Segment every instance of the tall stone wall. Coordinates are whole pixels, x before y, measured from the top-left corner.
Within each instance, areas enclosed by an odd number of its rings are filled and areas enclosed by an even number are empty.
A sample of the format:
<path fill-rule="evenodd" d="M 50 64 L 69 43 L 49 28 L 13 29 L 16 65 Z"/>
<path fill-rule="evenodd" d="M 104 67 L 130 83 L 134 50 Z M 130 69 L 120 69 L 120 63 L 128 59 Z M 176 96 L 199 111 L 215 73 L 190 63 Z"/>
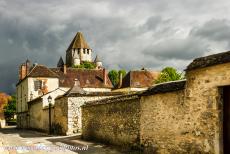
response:
<path fill-rule="evenodd" d="M 226 64 L 221 64 L 203 68 L 192 70 L 187 72 L 186 76 L 187 80 L 186 95 L 186 103 L 189 108 L 188 117 L 190 117 L 190 124 L 193 128 L 194 136 L 196 139 L 194 142 L 200 146 L 205 152 L 214 153 L 223 153 L 223 149 L 222 144 L 223 140 L 222 137 L 223 133 L 222 130 L 223 120 L 222 122 L 223 110 L 222 106 L 223 102 L 221 96 L 222 87 L 225 86 L 230 85 L 230 63 L 224 63 Z M 188 134 L 192 134 L 191 130 Z"/>
<path fill-rule="evenodd" d="M 70 135 L 76 133 L 81 133 L 82 129 L 82 115 L 81 106 L 86 103 L 86 102 L 99 100 L 105 98 L 112 97 L 110 96 L 78 96 L 76 97 L 64 97 L 60 98 L 55 101 L 54 116 L 54 125 L 60 129 L 57 133 L 60 134 Z"/>
<path fill-rule="evenodd" d="M 62 98 L 55 100 L 54 113 L 54 120 L 53 124 L 55 128 L 54 128 L 56 132 L 55 133 L 59 134 L 66 135 L 66 133 L 68 130 L 68 124 L 67 126 L 68 122 L 68 98 L 66 97 L 62 97 Z"/>
<path fill-rule="evenodd" d="M 91 139 L 113 144 L 121 146 L 130 147 L 135 147 L 139 145 L 140 117 L 140 100 L 138 96 L 134 95 L 135 96 L 130 96 L 123 98 L 111 98 L 111 100 L 96 101 L 100 104 L 94 105 L 84 105 L 82 109 L 82 121 L 83 129 L 82 135 L 84 139 Z"/>
<path fill-rule="evenodd" d="M 28 117 L 29 121 L 28 128 L 37 130 L 45 132 L 49 132 L 49 109 L 48 107 L 44 108 L 42 102 L 38 101 L 31 104 L 30 104 L 29 108 Z M 52 106 L 51 109 L 51 124 L 54 120 L 54 110 Z"/>
<path fill-rule="evenodd" d="M 17 128 L 21 128 L 24 129 L 25 127 L 25 129 L 28 128 L 29 128 L 29 115 L 27 111 L 23 112 L 17 113 Z"/>
<path fill-rule="evenodd" d="M 222 87 L 230 85 L 230 63 L 221 64 L 187 71 L 186 76 L 187 81 L 186 84 L 185 91 L 180 91 L 161 94 L 155 94 L 147 96 L 142 96 L 141 101 L 141 129 L 140 134 L 141 144 L 147 148 L 158 153 L 184 153 L 188 152 L 193 153 L 223 153 L 223 135 L 222 128 L 223 123 L 222 119 L 223 113 L 222 91 Z"/>
<path fill-rule="evenodd" d="M 185 116 L 189 112 L 189 107 L 185 104 L 184 99 L 184 90 L 180 90 L 178 91 L 170 92 L 151 95 L 141 97 L 141 107 L 140 130 L 140 143 L 144 149 L 151 153 L 177 153 L 180 148 L 180 144 L 186 143 L 186 140 L 190 139 L 188 135 L 189 127 L 189 123 Z M 183 149 L 185 151 L 187 150 Z"/>

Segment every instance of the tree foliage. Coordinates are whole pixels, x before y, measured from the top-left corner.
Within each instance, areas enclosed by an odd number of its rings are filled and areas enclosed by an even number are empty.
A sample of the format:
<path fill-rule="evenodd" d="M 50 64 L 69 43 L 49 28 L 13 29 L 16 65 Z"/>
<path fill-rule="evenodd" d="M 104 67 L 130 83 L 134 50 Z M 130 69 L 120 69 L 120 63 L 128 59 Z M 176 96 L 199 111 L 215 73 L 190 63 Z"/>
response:
<path fill-rule="evenodd" d="M 16 114 L 16 97 L 15 96 L 11 96 L 11 99 L 4 108 L 4 113 L 6 120 L 8 120 L 13 119 L 15 114 Z"/>
<path fill-rule="evenodd" d="M 119 82 L 119 75 L 121 72 L 123 79 L 126 74 L 126 70 L 122 69 L 118 71 L 116 70 L 111 70 L 108 74 L 109 77 L 111 81 L 114 86 L 118 84 Z"/>
<path fill-rule="evenodd" d="M 126 74 L 126 70 L 122 69 L 120 70 L 119 70 L 118 74 L 122 74 L 123 79 L 124 78 Z"/>
<path fill-rule="evenodd" d="M 4 93 L 0 92 L 0 113 L 6 104 L 7 105 L 8 102 L 12 99 L 11 96 L 8 95 Z"/>
<path fill-rule="evenodd" d="M 112 70 L 110 71 L 109 71 L 108 75 L 114 87 L 118 82 L 119 80 L 119 74 L 117 70 Z"/>
<path fill-rule="evenodd" d="M 175 68 L 171 67 L 167 67 L 163 69 L 160 74 L 158 78 L 155 82 L 156 83 L 161 83 L 166 82 L 179 80 L 184 79 L 184 75 L 176 70 Z"/>
<path fill-rule="evenodd" d="M 79 65 L 72 66 L 75 68 L 79 68 L 90 69 L 95 69 L 96 67 L 96 65 L 94 63 L 85 61 L 86 62 L 84 62 Z"/>

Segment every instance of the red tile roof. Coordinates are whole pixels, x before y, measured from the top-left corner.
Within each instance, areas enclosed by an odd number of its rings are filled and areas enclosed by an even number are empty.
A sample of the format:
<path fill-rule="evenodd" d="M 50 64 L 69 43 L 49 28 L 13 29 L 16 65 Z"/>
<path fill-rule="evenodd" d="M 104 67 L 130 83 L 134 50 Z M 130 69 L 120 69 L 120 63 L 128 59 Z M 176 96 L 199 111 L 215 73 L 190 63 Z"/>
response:
<path fill-rule="evenodd" d="M 159 72 L 143 70 L 139 70 L 137 71 L 130 71 L 123 79 L 121 88 L 125 88 L 129 87 L 134 88 L 140 88 L 151 87 L 154 83 L 154 82 L 157 78 L 159 74 Z"/>
<path fill-rule="evenodd" d="M 62 87 L 72 87 L 74 84 L 74 80 L 77 78 L 80 82 L 81 87 L 84 88 L 113 88 L 112 84 L 108 76 L 108 74 L 106 74 L 106 81 L 107 81 L 106 85 L 104 84 L 103 75 L 103 70 L 91 69 L 81 69 L 71 68 L 67 68 L 67 72 L 65 75 L 63 72 L 61 69 L 62 68 L 51 68 L 51 70 L 57 74 L 58 74 L 59 78 L 59 86 Z"/>

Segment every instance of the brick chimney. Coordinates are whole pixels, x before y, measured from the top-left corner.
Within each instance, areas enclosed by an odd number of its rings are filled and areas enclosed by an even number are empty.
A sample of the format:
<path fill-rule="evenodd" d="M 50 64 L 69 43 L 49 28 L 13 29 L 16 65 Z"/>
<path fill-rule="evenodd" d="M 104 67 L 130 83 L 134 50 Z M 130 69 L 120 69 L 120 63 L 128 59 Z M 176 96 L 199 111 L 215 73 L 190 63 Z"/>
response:
<path fill-rule="evenodd" d="M 103 81 L 104 85 L 107 85 L 107 73 L 105 67 L 103 70 Z"/>
<path fill-rule="evenodd" d="M 29 74 L 31 65 L 29 64 L 31 64 L 29 60 L 27 59 L 25 64 L 26 66 L 26 75 Z"/>
<path fill-rule="evenodd" d="M 122 84 L 123 76 L 121 72 L 119 74 L 119 88 L 121 88 Z"/>
<path fill-rule="evenodd" d="M 67 67 L 65 63 L 63 66 L 63 73 L 66 74 L 67 74 Z"/>
<path fill-rule="evenodd" d="M 27 72 L 26 68 L 26 64 L 24 63 L 20 65 L 19 72 L 19 80 L 21 80 L 25 78 L 27 74 L 26 70 Z"/>

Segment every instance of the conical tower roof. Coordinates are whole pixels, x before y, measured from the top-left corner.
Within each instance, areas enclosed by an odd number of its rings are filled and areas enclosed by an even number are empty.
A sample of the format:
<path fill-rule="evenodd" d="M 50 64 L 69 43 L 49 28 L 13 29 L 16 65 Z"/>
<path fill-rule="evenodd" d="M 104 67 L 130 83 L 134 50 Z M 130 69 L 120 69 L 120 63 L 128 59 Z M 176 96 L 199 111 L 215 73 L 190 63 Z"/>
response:
<path fill-rule="evenodd" d="M 96 63 L 97 62 L 101 62 L 101 61 L 98 56 L 97 54 L 96 57 L 94 61 Z"/>
<path fill-rule="evenodd" d="M 80 82 L 78 79 L 75 79 L 75 81 L 74 85 L 66 94 L 66 95 L 77 94 L 86 94 L 86 90 L 85 92 L 83 89 L 82 87 L 81 89 Z"/>
<path fill-rule="evenodd" d="M 68 51 L 71 49 L 83 48 L 84 49 L 90 49 L 90 48 L 85 39 L 84 38 L 83 34 L 81 32 L 77 32 L 76 36 L 74 37 L 72 41 L 67 50 Z"/>
<path fill-rule="evenodd" d="M 63 67 L 64 66 L 64 62 L 62 58 L 61 56 L 57 64 L 57 67 Z"/>

